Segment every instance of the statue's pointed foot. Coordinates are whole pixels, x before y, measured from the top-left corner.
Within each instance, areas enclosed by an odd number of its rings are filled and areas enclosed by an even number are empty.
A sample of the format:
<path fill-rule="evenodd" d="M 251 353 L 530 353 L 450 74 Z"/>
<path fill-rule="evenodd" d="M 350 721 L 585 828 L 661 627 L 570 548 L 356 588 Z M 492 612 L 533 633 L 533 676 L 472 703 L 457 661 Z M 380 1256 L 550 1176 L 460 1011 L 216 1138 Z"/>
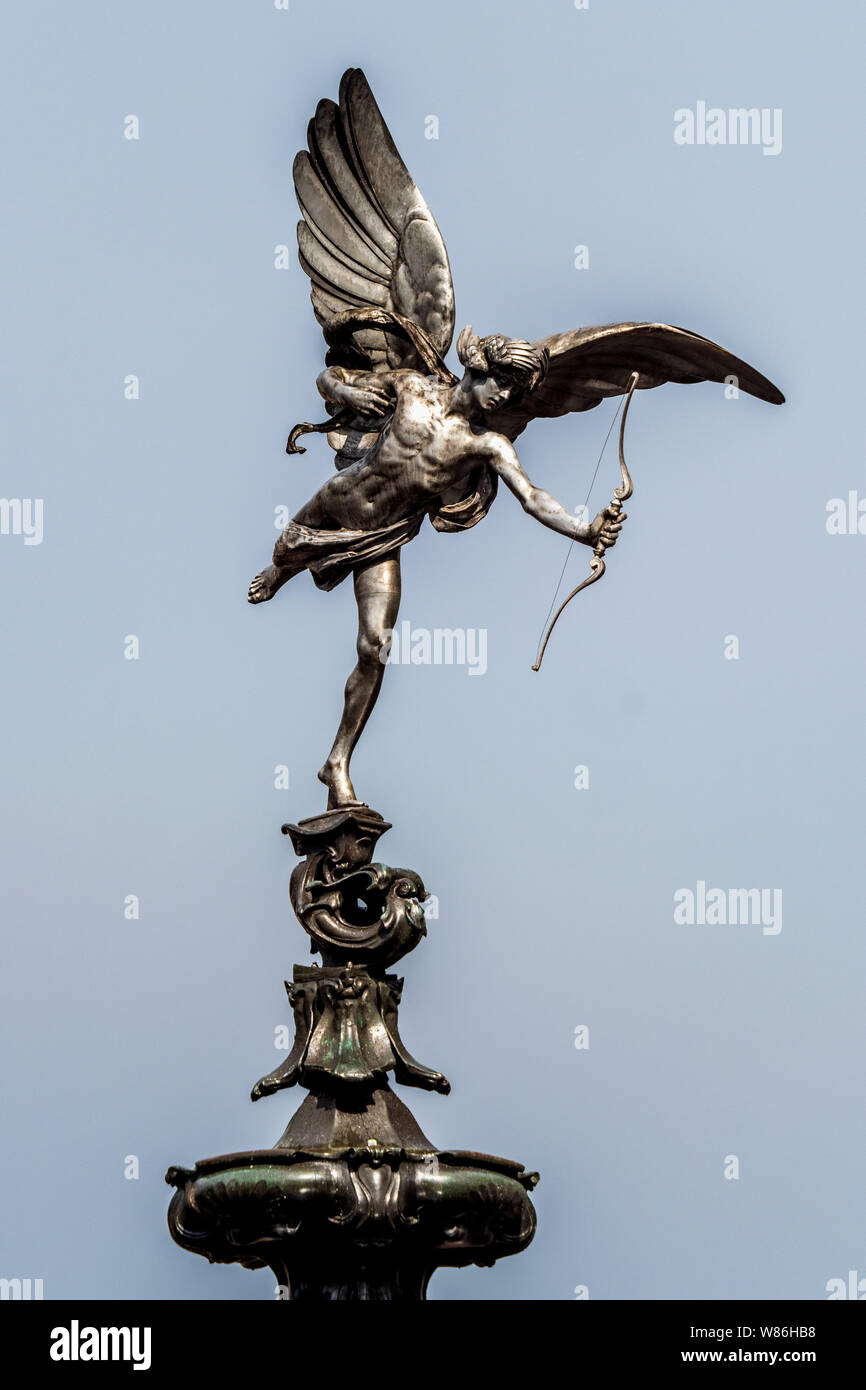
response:
<path fill-rule="evenodd" d="M 252 604 L 258 604 L 270 599 L 286 581 L 288 577 L 281 572 L 276 566 L 270 565 L 256 575 L 249 586 L 248 595 L 248 601 Z"/>

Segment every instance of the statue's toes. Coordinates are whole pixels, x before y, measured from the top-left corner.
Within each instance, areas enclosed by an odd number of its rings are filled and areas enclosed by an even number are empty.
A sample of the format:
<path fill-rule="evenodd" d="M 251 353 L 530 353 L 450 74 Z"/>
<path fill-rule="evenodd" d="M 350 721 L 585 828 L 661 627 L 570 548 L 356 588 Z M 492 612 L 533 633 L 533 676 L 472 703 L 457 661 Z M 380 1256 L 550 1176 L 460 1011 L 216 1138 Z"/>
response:
<path fill-rule="evenodd" d="M 270 599 L 278 586 L 276 582 L 278 578 L 278 573 L 274 566 L 270 566 L 255 576 L 249 587 L 247 600 L 251 603 L 259 603 Z"/>

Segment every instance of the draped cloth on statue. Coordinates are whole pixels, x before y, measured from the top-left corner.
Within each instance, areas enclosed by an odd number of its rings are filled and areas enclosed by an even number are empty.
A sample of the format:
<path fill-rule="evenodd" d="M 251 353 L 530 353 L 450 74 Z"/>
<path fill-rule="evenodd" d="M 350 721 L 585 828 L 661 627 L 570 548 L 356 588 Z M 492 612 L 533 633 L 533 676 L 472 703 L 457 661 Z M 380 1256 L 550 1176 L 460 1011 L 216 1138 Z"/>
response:
<path fill-rule="evenodd" d="M 469 529 L 485 516 L 496 495 L 498 476 L 485 464 L 469 477 L 464 495 L 456 501 L 421 510 L 391 525 L 370 530 L 359 530 L 314 528 L 295 521 L 288 522 L 275 546 L 273 560 L 277 567 L 294 575 L 307 568 L 319 589 L 332 590 L 357 568 L 390 557 L 416 536 L 427 514 L 437 531 L 451 532 Z"/>

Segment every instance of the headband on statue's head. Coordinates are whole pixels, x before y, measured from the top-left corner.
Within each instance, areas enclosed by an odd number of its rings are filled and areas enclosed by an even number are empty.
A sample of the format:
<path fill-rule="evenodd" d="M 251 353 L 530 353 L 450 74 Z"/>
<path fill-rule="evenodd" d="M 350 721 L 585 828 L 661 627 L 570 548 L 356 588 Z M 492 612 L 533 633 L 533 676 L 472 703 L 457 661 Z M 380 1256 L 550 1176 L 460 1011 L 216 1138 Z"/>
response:
<path fill-rule="evenodd" d="M 460 361 L 467 369 L 503 375 L 511 379 L 526 392 L 532 392 L 546 376 L 549 359 L 548 349 L 537 349 L 529 342 L 500 335 L 490 335 L 481 339 L 473 332 L 471 325 L 467 325 L 458 336 L 457 350 Z"/>

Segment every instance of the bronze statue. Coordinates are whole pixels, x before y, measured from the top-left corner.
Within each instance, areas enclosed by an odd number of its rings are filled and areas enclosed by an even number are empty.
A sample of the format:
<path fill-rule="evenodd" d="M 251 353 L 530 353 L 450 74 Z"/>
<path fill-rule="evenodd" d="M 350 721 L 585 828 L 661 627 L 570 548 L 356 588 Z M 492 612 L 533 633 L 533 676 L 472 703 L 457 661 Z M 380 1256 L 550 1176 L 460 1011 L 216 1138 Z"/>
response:
<path fill-rule="evenodd" d="M 320 776 L 330 790 L 327 811 L 282 827 L 299 859 L 290 881 L 290 903 L 322 964 L 296 965 L 287 992 L 296 1034 L 290 1053 L 253 1085 L 253 1101 L 299 1087 L 308 1092 L 273 1148 L 230 1153 L 169 1170 L 169 1228 L 178 1245 L 213 1261 L 273 1270 L 280 1298 L 309 1301 L 420 1301 L 436 1268 L 491 1264 L 527 1248 L 537 1227 L 531 1193 L 540 1175 L 509 1159 L 433 1145 L 389 1082 L 446 1095 L 451 1086 L 441 1069 L 419 1062 L 404 1045 L 397 1022 L 404 981 L 391 971 L 426 935 L 427 889 L 417 872 L 373 861 L 389 822 L 355 797 L 349 770 L 351 754 L 377 698 L 400 599 L 400 552 L 428 516 L 439 531 L 466 530 L 487 515 L 501 477 L 529 514 L 553 530 L 594 548 L 584 588 L 605 574 L 604 550 L 617 541 L 632 485 L 623 450 L 626 415 L 635 392 L 663 383 L 736 378 L 739 388 L 770 402 L 783 401 L 769 381 L 707 339 L 668 325 L 631 323 L 583 329 L 534 343 L 462 330 L 456 347 L 465 372 L 459 381 L 444 362 L 455 323 L 448 257 L 437 227 L 394 146 L 362 73 L 354 68 L 343 77 L 339 104 L 321 101 L 293 173 L 303 218 L 298 229 L 301 262 L 312 281 L 312 302 L 329 347 L 318 385 L 330 412 L 323 424 L 297 424 L 289 436 L 288 453 L 304 452 L 295 441 L 308 431 L 327 432 L 338 470 L 284 529 L 270 565 L 250 585 L 250 602 L 262 602 L 304 568 L 327 590 L 352 573 L 359 614 L 358 662 L 349 678 L 338 735 Z M 531 419 L 590 409 L 609 396 L 620 396 L 619 456 L 622 480 L 610 505 L 589 523 L 578 519 L 526 477 L 513 444 Z M 542 642 L 534 669 L 539 667 L 560 606 Z M 510 1067 L 504 1055 L 495 1063 L 505 1085 Z"/>
<path fill-rule="evenodd" d="M 299 423 L 290 434 L 287 453 L 304 453 L 295 440 L 306 432 L 327 432 L 338 470 L 288 524 L 274 548 L 273 563 L 252 580 L 248 601 L 261 604 L 300 571 L 308 568 L 319 588 L 330 589 L 352 573 L 358 609 L 357 663 L 346 684 L 343 714 L 333 747 L 318 777 L 329 788 L 328 808 L 358 805 L 350 777 L 349 760 L 378 696 L 400 600 L 400 548 L 417 534 L 426 515 L 441 532 L 469 529 L 488 513 L 501 478 L 531 516 L 554 531 L 594 548 L 588 585 L 604 573 L 603 551 L 615 544 L 625 517 L 621 504 L 632 490 L 622 450 L 625 411 L 620 432 L 621 485 L 612 503 L 589 522 L 580 520 L 526 476 L 513 444 L 532 419 L 589 410 L 606 398 L 666 384 L 735 379 L 739 389 L 776 405 L 785 400 L 776 387 L 753 368 L 706 338 L 667 324 L 631 322 L 579 329 L 532 343 L 498 335 L 478 338 L 468 326 L 458 336 L 457 353 L 465 372 L 459 380 L 444 362 L 454 329 L 454 296 L 446 248 L 431 212 L 400 157 L 362 71 L 350 68 L 341 80 L 339 104 L 323 99 L 308 129 L 308 150 L 297 154 L 292 172 L 303 220 L 298 223 L 299 258 L 312 283 L 311 301 L 329 348 L 317 384 L 330 415 L 322 424 Z"/>

